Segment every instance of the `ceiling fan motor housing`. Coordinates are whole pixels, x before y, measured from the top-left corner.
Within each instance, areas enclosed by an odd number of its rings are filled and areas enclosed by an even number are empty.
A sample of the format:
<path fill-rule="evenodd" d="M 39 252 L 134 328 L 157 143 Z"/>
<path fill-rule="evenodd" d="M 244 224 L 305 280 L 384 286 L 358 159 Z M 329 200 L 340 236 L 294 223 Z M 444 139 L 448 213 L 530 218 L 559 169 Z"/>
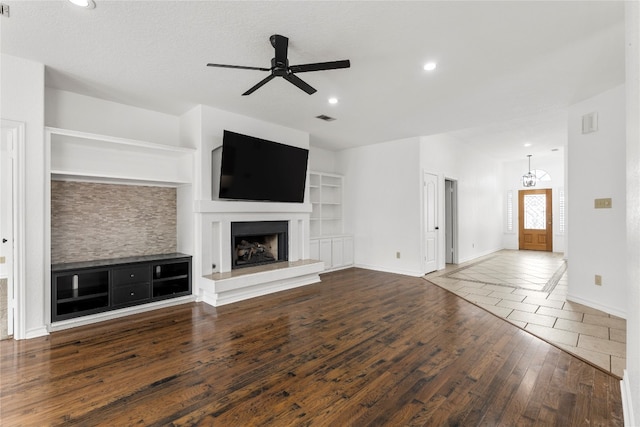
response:
<path fill-rule="evenodd" d="M 270 42 L 276 52 L 271 61 L 271 65 L 270 69 L 258 67 L 221 64 L 208 63 L 207 66 L 227 68 L 245 69 L 263 71 L 270 71 L 270 75 L 259 82 L 242 95 L 249 95 L 276 77 L 282 77 L 305 92 L 310 95 L 316 92 L 314 88 L 295 75 L 295 73 L 315 71 L 330 70 L 350 67 L 350 60 L 345 60 L 297 65 L 290 68 L 288 57 L 288 38 L 277 34 L 270 35 Z"/>

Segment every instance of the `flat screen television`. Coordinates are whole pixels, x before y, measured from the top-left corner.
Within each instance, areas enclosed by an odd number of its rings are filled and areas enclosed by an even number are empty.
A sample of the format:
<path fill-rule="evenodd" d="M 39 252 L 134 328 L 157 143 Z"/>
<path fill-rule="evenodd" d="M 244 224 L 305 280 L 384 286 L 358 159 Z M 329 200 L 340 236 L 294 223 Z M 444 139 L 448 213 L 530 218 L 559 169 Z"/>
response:
<path fill-rule="evenodd" d="M 233 132 L 225 130 L 223 137 L 223 145 L 212 151 L 212 199 L 221 199 L 302 203 L 304 199 L 305 186 L 307 170 L 308 150 Z"/>

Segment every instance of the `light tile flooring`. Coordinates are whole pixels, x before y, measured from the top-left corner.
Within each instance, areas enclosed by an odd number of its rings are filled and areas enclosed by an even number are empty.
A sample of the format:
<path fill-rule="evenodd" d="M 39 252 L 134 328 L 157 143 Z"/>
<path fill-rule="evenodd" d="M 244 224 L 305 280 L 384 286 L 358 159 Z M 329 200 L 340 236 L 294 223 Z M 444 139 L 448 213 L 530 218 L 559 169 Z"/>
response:
<path fill-rule="evenodd" d="M 567 286 L 566 264 L 561 254 L 544 252 L 504 250 L 460 265 L 448 265 L 446 269 L 425 275 L 427 280 L 446 289 L 543 339 L 622 378 L 625 366 L 626 348 L 626 320 L 580 304 L 566 300 Z"/>

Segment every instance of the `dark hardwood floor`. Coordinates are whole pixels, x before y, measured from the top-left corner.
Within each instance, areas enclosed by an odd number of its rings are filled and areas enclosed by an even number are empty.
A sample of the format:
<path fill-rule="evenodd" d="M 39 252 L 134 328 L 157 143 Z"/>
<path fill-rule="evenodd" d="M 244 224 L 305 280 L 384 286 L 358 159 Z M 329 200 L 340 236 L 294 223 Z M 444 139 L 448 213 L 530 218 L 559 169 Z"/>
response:
<path fill-rule="evenodd" d="M 4 426 L 81 425 L 194 425 L 241 426 L 261 425 L 378 426 L 424 425 L 431 426 L 623 425 L 619 381 L 614 377 L 574 357 L 423 279 L 351 268 L 322 276 L 322 283 L 217 308 L 199 302 L 59 332 L 30 341 L 0 341 L 0 424 Z"/>

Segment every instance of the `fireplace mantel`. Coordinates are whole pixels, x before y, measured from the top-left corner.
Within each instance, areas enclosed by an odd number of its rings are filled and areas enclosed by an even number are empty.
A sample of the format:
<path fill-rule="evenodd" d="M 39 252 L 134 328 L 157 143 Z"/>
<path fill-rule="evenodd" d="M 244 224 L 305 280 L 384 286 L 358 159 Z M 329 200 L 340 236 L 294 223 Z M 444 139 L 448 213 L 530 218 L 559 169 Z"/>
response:
<path fill-rule="evenodd" d="M 194 209 L 195 213 L 212 213 L 216 214 L 231 213 L 249 213 L 253 214 L 260 213 L 304 213 L 309 214 L 313 211 L 311 203 L 280 203 L 274 202 L 230 201 L 214 200 L 216 201 L 206 200 L 198 200 L 194 202 Z"/>
<path fill-rule="evenodd" d="M 319 275 L 324 269 L 324 262 L 310 260 L 310 216 L 312 209 L 311 203 L 292 203 L 204 200 L 194 201 L 196 223 L 195 244 L 201 248 L 201 258 L 194 267 L 200 298 L 206 303 L 217 306 L 279 291 L 321 281 Z M 231 244 L 231 223 L 245 221 L 288 221 L 288 262 L 273 269 L 240 274 L 232 273 Z"/>

